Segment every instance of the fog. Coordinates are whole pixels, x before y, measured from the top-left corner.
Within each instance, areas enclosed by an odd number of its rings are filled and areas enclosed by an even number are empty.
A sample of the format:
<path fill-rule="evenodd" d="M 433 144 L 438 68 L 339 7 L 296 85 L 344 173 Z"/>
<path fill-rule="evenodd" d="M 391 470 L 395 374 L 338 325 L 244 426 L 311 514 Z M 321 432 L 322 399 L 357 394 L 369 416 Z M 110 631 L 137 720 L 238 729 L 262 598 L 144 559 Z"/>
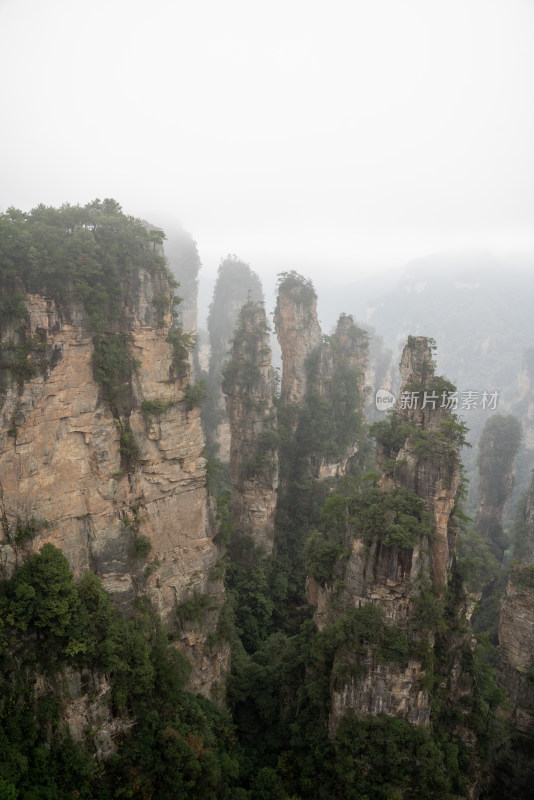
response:
<path fill-rule="evenodd" d="M 0 60 L 3 78 L 2 96 L 0 209 L 13 205 L 26 210 L 38 204 L 84 203 L 96 197 L 115 197 L 127 212 L 165 226 L 179 221 L 197 240 L 207 280 L 214 275 L 221 256 L 235 252 L 262 275 L 293 267 L 320 282 L 341 283 L 436 252 L 452 249 L 482 248 L 499 256 L 534 252 L 534 133 L 532 100 L 534 3 L 526 0 L 406 0 L 254 3 L 249 0 L 152 0 L 95 0 L 89 4 L 64 0 L 0 0 Z"/>

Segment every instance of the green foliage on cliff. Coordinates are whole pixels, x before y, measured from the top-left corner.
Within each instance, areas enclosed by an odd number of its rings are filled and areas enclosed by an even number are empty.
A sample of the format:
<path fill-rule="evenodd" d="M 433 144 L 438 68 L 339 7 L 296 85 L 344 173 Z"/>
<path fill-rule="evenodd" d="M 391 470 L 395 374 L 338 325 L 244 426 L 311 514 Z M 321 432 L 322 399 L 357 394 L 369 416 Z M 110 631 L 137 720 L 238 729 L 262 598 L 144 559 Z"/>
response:
<path fill-rule="evenodd" d="M 283 272 L 278 275 L 277 285 L 278 287 L 278 296 L 282 293 L 289 294 L 292 299 L 299 304 L 310 307 L 318 299 L 312 281 L 303 277 L 294 270 Z"/>
<path fill-rule="evenodd" d="M 455 458 L 459 447 L 470 446 L 466 441 L 467 427 L 456 415 L 452 414 L 450 419 L 446 419 L 440 423 L 439 428 L 424 429 L 418 426 L 414 422 L 408 421 L 397 411 L 388 412 L 388 418 L 375 423 L 370 426 L 370 432 L 378 444 L 383 448 L 386 458 L 396 459 L 400 449 L 405 445 L 421 460 L 429 460 L 441 458 L 450 459 Z"/>
<path fill-rule="evenodd" d="M 306 365 L 308 388 L 304 406 L 300 412 L 295 439 L 295 447 L 301 456 L 308 454 L 314 457 L 335 461 L 346 456 L 348 448 L 359 440 L 363 432 L 362 401 L 359 383 L 360 376 L 357 369 L 349 366 L 344 358 L 340 355 L 336 358 L 333 375 L 325 387 L 319 386 L 321 352 L 317 350 L 309 356 Z"/>
<path fill-rule="evenodd" d="M 175 325 L 168 331 L 167 340 L 172 346 L 173 352 L 173 365 L 175 376 L 179 378 L 185 377 L 189 372 L 189 353 L 196 343 L 195 335 L 185 331 L 179 325 Z"/>
<path fill-rule="evenodd" d="M 227 713 L 205 700 L 182 691 L 191 670 L 187 660 L 169 645 L 158 618 L 142 603 L 129 623 L 122 618 L 94 575 L 89 573 L 75 586 L 65 557 L 51 545 L 46 545 L 0 587 L 0 663 L 4 680 L 0 682 L 0 797 L 68 799 L 74 797 L 104 800 L 123 797 L 191 798 L 197 800 L 232 797 L 230 788 L 236 781 L 239 765 L 231 721 Z M 64 710 L 76 683 L 76 674 L 82 675 L 82 697 L 95 702 L 91 687 L 94 676 L 108 677 L 111 687 L 109 694 L 100 700 L 101 707 L 109 709 L 109 725 L 125 724 L 125 732 L 116 739 L 117 753 L 99 762 L 94 759 L 92 738 L 99 732 L 88 728 L 87 737 L 75 744 L 65 723 Z"/>
<path fill-rule="evenodd" d="M 137 269 L 145 269 L 153 274 L 166 271 L 165 261 L 157 249 L 164 236 L 162 231 L 150 230 L 139 220 L 124 214 L 117 201 L 106 199 L 91 202 L 82 207 L 65 204 L 58 209 L 41 205 L 26 214 L 12 207 L 0 216 L 0 285 L 2 289 L 2 309 L 5 314 L 20 315 L 23 311 L 23 292 L 27 291 L 51 295 L 61 305 L 73 300 L 82 304 L 88 314 L 93 331 L 101 330 L 112 321 L 120 319 L 135 283 Z"/>
<path fill-rule="evenodd" d="M 240 309 L 248 302 L 263 302 L 263 292 L 260 279 L 250 266 L 233 255 L 228 255 L 220 264 L 208 316 L 208 327 L 210 346 L 210 361 L 207 379 L 208 391 L 208 399 L 202 410 L 202 422 L 206 437 L 207 449 L 210 456 L 216 455 L 218 448 L 216 433 L 218 425 L 225 419 L 224 400 L 221 389 L 223 363 L 227 360 Z"/>
<path fill-rule="evenodd" d="M 162 414 L 167 409 L 168 405 L 166 402 L 158 399 L 154 400 L 149 400 L 147 399 L 141 402 L 141 411 L 145 414 L 149 416 L 158 416 Z"/>
<path fill-rule="evenodd" d="M 409 489 L 397 488 L 390 491 L 382 491 L 375 487 L 365 489 L 355 496 L 350 506 L 350 520 L 349 524 L 354 536 L 361 538 L 368 545 L 375 541 L 380 541 L 387 546 L 397 545 L 402 548 L 412 548 L 425 537 L 431 537 L 432 531 L 429 516 L 424 510 L 423 501 L 416 493 Z"/>
<path fill-rule="evenodd" d="M 208 394 L 205 380 L 199 380 L 192 384 L 188 384 L 184 392 L 184 400 L 186 409 L 190 411 L 201 406 L 207 398 Z"/>
<path fill-rule="evenodd" d="M 132 374 L 137 364 L 130 352 L 129 345 L 132 339 L 131 335 L 126 333 L 113 333 L 107 332 L 97 334 L 94 338 L 93 366 L 95 378 L 102 388 L 103 398 L 114 409 L 118 409 L 126 403 L 131 393 L 131 386 Z"/>

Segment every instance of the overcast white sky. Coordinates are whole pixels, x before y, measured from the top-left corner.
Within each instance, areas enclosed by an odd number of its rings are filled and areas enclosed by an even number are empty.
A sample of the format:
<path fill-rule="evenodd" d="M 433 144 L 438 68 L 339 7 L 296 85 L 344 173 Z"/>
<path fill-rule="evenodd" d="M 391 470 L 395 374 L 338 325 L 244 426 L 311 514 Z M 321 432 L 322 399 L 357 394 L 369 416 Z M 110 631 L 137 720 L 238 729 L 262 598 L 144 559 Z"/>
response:
<path fill-rule="evenodd" d="M 161 224 L 178 218 L 197 240 L 208 274 L 228 252 L 236 253 L 261 271 L 295 267 L 312 278 L 328 272 L 334 281 L 356 278 L 358 271 L 397 264 L 432 251 L 473 246 L 498 251 L 534 251 L 534 0 L 268 0 L 149 0 L 0 0 L 0 65 L 2 77 L 0 139 L 0 210 L 12 204 L 26 211 L 37 204 L 84 203 L 96 197 L 115 197 L 127 212 Z"/>

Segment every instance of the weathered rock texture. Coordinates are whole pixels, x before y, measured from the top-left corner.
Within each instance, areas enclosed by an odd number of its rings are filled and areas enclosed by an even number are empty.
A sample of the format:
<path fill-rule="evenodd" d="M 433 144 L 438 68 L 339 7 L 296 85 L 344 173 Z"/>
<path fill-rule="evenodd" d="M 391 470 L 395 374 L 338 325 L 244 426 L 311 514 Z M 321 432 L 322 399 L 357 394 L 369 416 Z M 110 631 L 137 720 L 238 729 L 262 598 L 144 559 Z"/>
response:
<path fill-rule="evenodd" d="M 339 425 L 337 453 L 332 455 L 320 453 L 312 453 L 310 457 L 311 474 L 319 480 L 331 477 L 340 477 L 344 475 L 350 458 L 356 454 L 358 447 L 356 436 L 346 439 L 341 430 L 343 426 L 341 421 L 343 416 L 349 416 L 357 410 L 360 414 L 364 406 L 365 388 L 365 373 L 367 364 L 368 342 L 367 334 L 355 324 L 352 315 L 341 314 L 333 335 L 325 339 L 308 359 L 306 367 L 308 374 L 308 392 L 315 392 L 320 398 L 324 398 L 333 405 L 333 412 Z M 350 375 L 356 375 L 355 390 L 351 397 Z M 316 371 L 311 365 L 316 357 Z"/>
<path fill-rule="evenodd" d="M 460 480 L 458 451 L 459 445 L 454 432 L 449 427 L 453 422 L 450 410 L 441 407 L 440 379 L 435 378 L 431 351 L 426 337 L 411 337 L 404 350 L 400 366 L 403 392 L 393 419 L 383 440 L 377 435 L 377 463 L 384 471 L 379 486 L 380 493 L 409 488 L 422 499 L 430 530 L 413 546 L 386 545 L 380 531 L 375 531 L 370 542 L 356 537 L 348 515 L 345 548 L 348 557 L 338 564 L 332 582 L 321 585 L 310 575 L 308 579 L 308 599 L 316 608 L 315 620 L 319 629 L 331 624 L 339 613 L 373 603 L 383 610 L 387 622 L 395 624 L 402 633 L 410 638 L 417 631 L 428 639 L 429 646 L 433 647 L 435 631 L 413 623 L 415 604 L 424 588 L 432 595 L 432 584 L 437 595 L 443 592 L 451 568 L 454 550 L 454 536 L 448 526 Z M 413 723 L 428 725 L 430 712 L 428 691 L 420 684 L 425 675 L 422 660 L 412 657 L 404 663 L 379 663 L 370 648 L 365 658 L 366 674 L 362 677 L 351 678 L 350 682 L 333 692 L 330 731 L 335 734 L 342 715 L 349 708 L 360 714 L 384 713 L 390 716 L 399 716 Z M 418 402 L 411 407 L 404 399 L 417 391 Z M 440 395 L 435 403 L 428 400 L 433 394 Z M 428 403 L 422 408 L 425 391 Z"/>
<path fill-rule="evenodd" d="M 132 378 L 129 424 L 139 449 L 138 462 L 130 472 L 121 469 L 120 428 L 93 375 L 93 338 L 81 307 L 59 308 L 54 301 L 39 295 L 27 295 L 28 332 L 42 343 L 46 359 L 37 375 L 24 381 L 5 380 L 0 429 L 0 475 L 7 518 L 12 525 L 35 518 L 46 521 L 30 546 L 34 550 L 49 541 L 64 551 L 77 578 L 92 568 L 123 611 L 128 614 L 137 593 L 145 591 L 168 627 L 176 629 L 176 605 L 196 593 L 211 595 L 213 608 L 200 624 L 180 634 L 177 645 L 193 661 L 191 688 L 209 695 L 215 683 L 220 681 L 228 663 L 228 651 L 212 652 L 205 643 L 209 632 L 215 628 L 224 593 L 221 580 L 210 581 L 210 571 L 220 556 L 213 539 L 215 531 L 202 452 L 204 444 L 198 409 L 188 410 L 185 400 L 188 376 L 176 379 L 171 345 L 167 341 L 169 317 L 162 322 L 151 300 L 171 292 L 166 276 L 140 271 L 134 302 L 127 312 L 132 353 L 138 365 Z M 8 572 L 20 556 L 16 545 L 4 537 L 0 549 L 2 564 Z M 140 536 L 149 538 L 151 574 L 146 578 L 146 558 L 135 557 Z M 157 415 L 141 411 L 142 400 L 160 401 L 164 409 Z M 17 330 L 3 327 L 2 342 L 16 341 Z"/>
<path fill-rule="evenodd" d="M 123 715 L 113 715 L 111 705 L 111 686 L 105 675 L 100 675 L 90 670 L 76 671 L 65 667 L 62 673 L 60 686 L 55 688 L 62 707 L 62 717 L 75 743 L 87 743 L 88 739 L 98 761 L 104 761 L 113 755 L 117 748 L 117 740 L 124 736 L 136 723 L 136 719 Z M 37 697 L 48 689 L 45 679 L 38 679 L 35 689 Z"/>
<path fill-rule="evenodd" d="M 264 309 L 261 305 L 249 302 L 241 310 L 233 340 L 231 357 L 224 370 L 223 390 L 226 395 L 226 404 L 231 434 L 230 473 L 232 488 L 231 502 L 233 519 L 237 530 L 251 536 L 268 553 L 272 552 L 278 481 L 278 441 L 276 412 L 274 404 L 275 392 L 275 377 L 271 362 L 271 351 L 269 343 L 269 333 Z"/>
<path fill-rule="evenodd" d="M 223 363 L 227 360 L 231 346 L 231 340 L 240 309 L 246 301 L 263 302 L 263 293 L 261 283 L 257 274 L 250 269 L 249 265 L 233 256 L 229 256 L 221 262 L 208 318 L 208 326 L 210 345 L 210 356 L 208 380 L 209 396 L 203 410 L 203 419 L 209 452 L 214 452 L 221 461 L 227 463 L 230 458 L 230 428 L 226 412 L 225 400 L 221 387 Z"/>
<path fill-rule="evenodd" d="M 342 427 L 352 414 L 363 410 L 364 398 L 365 371 L 367 363 L 368 341 L 367 334 L 355 324 L 352 316 L 341 314 L 335 332 L 331 337 L 323 337 L 317 315 L 317 296 L 312 284 L 294 273 L 289 273 L 280 284 L 274 319 L 277 337 L 281 348 L 283 365 L 280 401 L 289 409 L 301 409 L 311 418 L 310 424 L 319 428 L 326 423 L 334 428 L 331 442 L 298 454 L 308 458 L 310 475 L 317 480 L 345 475 L 348 460 L 358 451 L 353 424 L 348 423 L 345 432 Z M 290 433 L 294 436 L 299 425 L 299 413 L 293 413 L 289 421 Z M 330 418 L 326 421 L 319 416 L 323 399 L 330 404 Z M 324 435 L 324 431 L 317 430 L 318 438 Z M 356 374 L 356 386 L 351 384 Z"/>
<path fill-rule="evenodd" d="M 454 553 L 454 538 L 449 527 L 449 519 L 455 503 L 460 481 L 460 464 L 458 452 L 462 433 L 457 429 L 451 410 L 447 407 L 451 385 L 434 376 L 434 366 L 430 345 L 426 336 L 409 337 L 401 359 L 400 369 L 402 390 L 397 406 L 401 421 L 406 421 L 413 427 L 415 435 L 410 435 L 395 454 L 395 447 L 377 445 L 377 463 L 384 471 L 383 487 L 392 485 L 413 490 L 423 499 L 426 508 L 432 516 L 432 565 L 434 582 L 440 587 L 446 586 Z M 397 462 L 392 469 L 387 463 L 393 457 Z M 415 393 L 417 399 L 415 403 L 410 402 Z"/>
<path fill-rule="evenodd" d="M 317 315 L 317 296 L 310 282 L 300 280 L 290 274 L 280 285 L 274 319 L 277 337 L 281 348 L 283 367 L 281 386 L 281 399 L 284 403 L 301 405 L 306 395 L 307 385 L 307 377 L 306 362 L 310 355 L 318 348 L 322 341 L 322 334 Z"/>
<path fill-rule="evenodd" d="M 532 482 L 524 513 L 524 529 L 520 546 L 521 558 L 520 563 L 512 568 L 502 602 L 498 630 L 497 669 L 497 679 L 501 686 L 507 690 L 511 704 L 511 719 L 516 728 L 524 733 L 534 730 L 534 482 Z"/>

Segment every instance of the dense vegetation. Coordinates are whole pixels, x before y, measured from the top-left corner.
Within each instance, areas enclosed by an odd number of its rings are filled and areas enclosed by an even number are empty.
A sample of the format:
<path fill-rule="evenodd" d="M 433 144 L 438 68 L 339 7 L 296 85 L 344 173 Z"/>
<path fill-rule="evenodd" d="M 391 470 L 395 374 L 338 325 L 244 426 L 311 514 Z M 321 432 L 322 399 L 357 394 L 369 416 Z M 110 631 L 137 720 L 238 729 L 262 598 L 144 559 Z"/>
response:
<path fill-rule="evenodd" d="M 132 619 L 124 621 L 92 572 L 75 583 L 64 555 L 48 543 L 31 556 L 22 548 L 47 522 L 34 519 L 9 531 L 3 517 L 4 534 L 16 543 L 23 560 L 13 575 L 0 581 L 0 800 L 28 800 L 72 798 L 166 800 L 177 797 L 204 800 L 401 800 L 457 800 L 480 771 L 487 775 L 498 765 L 496 782 L 485 790 L 487 800 L 509 792 L 521 800 L 529 795 L 528 769 L 510 779 L 511 754 L 528 749 L 529 741 L 513 742 L 501 713 L 506 698 L 494 681 L 492 642 L 482 635 L 475 651 L 465 615 L 468 594 L 502 573 L 487 544 L 456 508 L 450 535 L 459 531 L 459 548 L 446 591 L 437 593 L 429 574 L 421 574 L 409 627 L 387 619 L 381 607 L 370 602 L 358 608 L 336 604 L 343 590 L 343 567 L 355 539 L 367 554 L 374 548 L 404 554 L 432 541 L 432 525 L 420 496 L 405 487 L 379 488 L 364 420 L 358 371 L 345 358 L 334 335 L 321 345 L 335 354 L 332 380 L 320 390 L 321 352 L 308 359 L 308 391 L 301 408 L 278 402 L 278 429 L 259 444 L 258 457 L 279 448 L 281 477 L 275 553 L 268 560 L 248 536 L 232 529 L 225 479 L 215 458 L 209 458 L 209 480 L 217 499 L 221 526 L 219 541 L 228 551 L 216 568 L 218 577 L 226 570 L 227 599 L 213 643 L 231 642 L 232 666 L 227 685 L 227 711 L 185 691 L 191 665 L 170 643 L 149 603 L 140 596 Z M 130 353 L 126 313 L 138 265 L 150 271 L 166 271 L 159 250 L 162 235 L 125 216 L 113 201 L 96 202 L 85 207 L 39 208 L 27 215 L 11 210 L 0 219 L 2 318 L 21 322 L 18 338 L 2 351 L 2 364 L 22 381 L 46 366 L 43 343 L 25 339 L 24 290 L 44 291 L 65 308 L 74 299 L 85 307 L 95 348 L 94 369 L 104 397 L 116 414 L 125 469 L 134 464 L 138 453 L 128 423 L 131 375 L 137 366 Z M 371 661 L 403 670 L 413 658 L 424 665 L 420 688 L 431 697 L 429 728 L 386 716 L 365 717 L 346 712 L 336 732 L 329 731 L 333 691 L 366 675 Z M 450 460 L 465 437 L 465 427 L 456 419 L 435 431 L 422 431 L 394 415 L 374 428 L 375 438 L 392 461 L 406 440 L 423 465 L 435 458 Z M 308 573 L 318 584 L 331 587 L 334 613 L 321 632 L 314 625 L 304 589 Z M 104 714 L 75 742 L 65 721 L 66 709 L 79 692 Z M 220 275 L 229 274 L 224 301 L 233 306 L 236 286 L 254 274 L 234 259 L 227 259 Z M 211 599 L 199 593 L 176 607 L 178 625 L 200 620 Z M 317 464 L 344 458 L 357 445 L 344 479 L 317 479 Z M 183 369 L 190 341 L 177 326 L 169 332 L 178 376 Z M 522 513 L 513 531 L 518 558 L 527 551 L 531 532 Z M 303 304 L 310 302 L 314 288 L 294 273 L 283 274 Z M 206 385 L 200 380 L 187 390 L 186 408 L 194 408 L 206 398 Z M 156 398 L 143 401 L 142 412 L 148 418 L 162 414 L 166 407 Z M 134 537 L 132 557 L 147 558 L 150 543 L 143 536 Z M 108 725 L 115 727 L 114 753 L 104 753 Z M 221 343 L 229 340 L 218 319 L 213 308 L 214 334 Z M 169 311 L 174 300 L 157 298 L 156 313 Z M 530 567 L 517 571 L 526 586 L 534 585 Z M 513 450 L 514 427 L 503 443 L 507 454 Z M 453 694 L 447 689 L 450 675 L 461 676 Z M 496 481 L 503 466 L 489 461 Z M 238 377 L 254 382 L 253 372 Z"/>
<path fill-rule="evenodd" d="M 153 273 L 166 270 L 160 248 L 164 235 L 160 229 L 151 229 L 132 217 L 125 215 L 116 200 L 97 200 L 82 207 L 65 205 L 58 209 L 40 205 L 27 214 L 12 208 L 0 216 L 0 283 L 3 289 L 0 310 L 2 318 L 24 316 L 24 290 L 51 296 L 63 307 L 72 301 L 81 302 L 87 313 L 94 332 L 119 324 L 131 299 L 139 268 Z"/>
<path fill-rule="evenodd" d="M 14 379 L 21 387 L 24 381 L 53 366 L 57 354 L 47 342 L 47 332 L 43 328 L 38 335 L 30 336 L 24 293 L 38 293 L 54 301 L 61 315 L 68 320 L 80 305 L 85 312 L 87 331 L 93 337 L 94 353 L 93 362 L 94 374 L 121 430 L 122 469 L 129 470 L 135 465 L 138 450 L 128 423 L 133 404 L 131 385 L 133 374 L 138 365 L 131 348 L 131 316 L 140 286 L 140 270 L 146 270 L 165 291 L 152 297 L 153 317 L 156 324 L 164 325 L 165 314 L 174 320 L 167 337 L 173 347 L 175 376 L 179 377 L 188 374 L 188 354 L 195 341 L 177 325 L 175 306 L 180 299 L 172 293 L 178 285 L 167 267 L 162 253 L 163 231 L 124 214 L 117 201 L 105 199 L 78 206 L 64 205 L 58 209 L 41 205 L 26 214 L 11 207 L 0 218 L 0 325 L 8 331 L 0 347 L 0 392 Z M 14 437 L 18 432 L 15 418 L 10 429 Z M 197 404 L 201 401 L 197 395 L 191 402 Z"/>
<path fill-rule="evenodd" d="M 116 610 L 94 574 L 88 572 L 76 586 L 63 553 L 47 543 L 0 586 L 0 659 L 3 679 L 0 686 L 0 798 L 60 798 L 183 797 L 197 798 L 234 797 L 229 789 L 238 773 L 238 757 L 232 725 L 228 714 L 204 700 L 183 691 L 191 669 L 187 659 L 169 646 L 167 638 L 149 606 L 140 601 L 135 617 L 127 623 Z M 97 762 L 92 755 L 103 735 L 98 728 L 88 731 L 89 738 L 75 743 L 64 721 L 63 709 L 76 695 L 80 680 L 86 701 L 97 700 L 97 689 L 110 685 L 107 695 L 99 700 L 104 709 L 103 726 L 118 725 L 117 752 L 108 760 Z"/>

